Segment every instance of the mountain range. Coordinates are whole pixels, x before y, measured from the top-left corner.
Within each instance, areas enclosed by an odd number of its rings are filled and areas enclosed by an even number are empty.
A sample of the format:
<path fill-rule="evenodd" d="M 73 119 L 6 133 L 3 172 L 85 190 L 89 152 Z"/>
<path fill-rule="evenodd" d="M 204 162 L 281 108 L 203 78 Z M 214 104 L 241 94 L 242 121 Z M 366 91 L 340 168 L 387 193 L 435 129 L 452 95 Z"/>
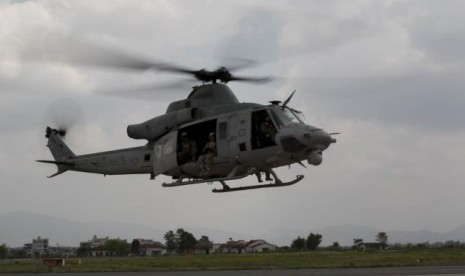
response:
<path fill-rule="evenodd" d="M 166 232 L 173 229 L 160 229 L 152 227 L 134 224 L 115 222 L 82 222 L 59 218 L 27 212 L 13 212 L 5 214 L 0 214 L 0 244 L 4 243 L 11 247 L 18 247 L 31 242 L 33 238 L 40 236 L 49 239 L 50 246 L 60 245 L 73 246 L 79 246 L 80 242 L 89 240 L 94 236 L 126 239 L 130 242 L 135 238 L 153 239 L 164 243 L 163 237 Z M 323 237 L 322 245 L 330 245 L 336 241 L 341 245 L 353 245 L 353 239 L 362 239 L 367 242 L 374 241 L 377 233 L 382 231 L 388 234 L 388 242 L 392 244 L 399 243 L 443 242 L 449 240 L 465 241 L 465 225 L 456 228 L 442 233 L 425 230 L 412 231 L 388 230 L 356 225 L 342 225 L 311 229 L 274 229 L 253 235 L 236 232 L 205 228 L 185 228 L 199 239 L 202 234 L 208 236 L 213 242 L 218 243 L 224 242 L 231 238 L 238 240 L 264 239 L 279 246 L 288 245 L 298 236 L 305 238 L 310 233 L 320 233 Z"/>

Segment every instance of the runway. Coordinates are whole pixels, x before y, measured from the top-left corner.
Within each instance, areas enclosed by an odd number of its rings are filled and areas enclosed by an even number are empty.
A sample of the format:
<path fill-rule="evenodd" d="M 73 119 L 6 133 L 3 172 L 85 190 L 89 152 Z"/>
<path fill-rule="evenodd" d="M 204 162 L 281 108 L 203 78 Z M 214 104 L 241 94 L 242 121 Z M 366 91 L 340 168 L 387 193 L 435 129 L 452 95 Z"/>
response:
<path fill-rule="evenodd" d="M 234 276 L 283 276 L 308 276 L 306 275 L 327 276 L 345 275 L 349 276 L 380 275 L 426 275 L 430 276 L 437 275 L 465 275 L 465 266 L 436 266 L 434 267 L 399 267 L 377 268 L 355 268 L 333 269 L 312 269 L 290 270 L 252 270 L 230 271 L 200 271 L 178 272 L 121 272 L 75 273 L 41 273 L 41 275 L 68 276 L 107 276 L 111 275 L 122 276 L 147 276 L 151 275 L 158 276 Z M 3 276 L 12 276 L 23 275 L 36 276 L 36 273 L 32 273 L 20 274 L 16 273 L 10 274 L 0 274 Z"/>

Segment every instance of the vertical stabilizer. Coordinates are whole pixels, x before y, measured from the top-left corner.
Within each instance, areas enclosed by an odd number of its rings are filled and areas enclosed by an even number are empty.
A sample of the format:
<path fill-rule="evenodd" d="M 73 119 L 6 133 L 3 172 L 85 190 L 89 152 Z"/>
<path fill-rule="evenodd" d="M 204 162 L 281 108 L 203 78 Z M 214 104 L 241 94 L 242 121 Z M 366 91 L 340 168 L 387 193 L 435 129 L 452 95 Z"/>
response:
<path fill-rule="evenodd" d="M 52 177 L 67 171 L 69 169 L 74 166 L 73 158 L 76 156 L 64 142 L 61 137 L 65 135 L 65 130 L 58 130 L 47 127 L 46 132 L 46 136 L 45 136 L 48 140 L 47 146 L 50 150 L 55 161 L 41 160 L 37 160 L 38 162 L 56 164 L 58 172 L 48 177 Z"/>
<path fill-rule="evenodd" d="M 64 142 L 60 136 L 64 136 L 65 135 L 65 131 L 61 130 L 52 129 L 49 127 L 47 127 L 46 134 L 46 138 L 48 138 L 48 142 L 47 145 L 49 148 L 53 156 L 56 161 L 65 161 L 75 157 L 75 155 L 70 149 Z"/>

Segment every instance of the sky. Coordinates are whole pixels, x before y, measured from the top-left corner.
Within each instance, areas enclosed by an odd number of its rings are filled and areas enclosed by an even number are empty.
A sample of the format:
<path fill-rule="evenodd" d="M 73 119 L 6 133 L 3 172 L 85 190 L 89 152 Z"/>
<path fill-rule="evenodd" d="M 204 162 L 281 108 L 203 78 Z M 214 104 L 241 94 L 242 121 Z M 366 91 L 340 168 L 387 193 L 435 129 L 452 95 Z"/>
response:
<path fill-rule="evenodd" d="M 276 229 L 296 229 L 306 235 L 310 229 L 340 225 L 362 225 L 384 230 L 419 230 L 446 231 L 465 224 L 465 91 L 465 2 L 460 0 L 320 1 L 124 1 L 0 1 L 0 214 L 23 211 L 80 221 L 108 221 L 132 223 L 166 229 L 197 227 L 241 232 L 252 236 Z M 170 179 L 162 176 L 150 181 L 148 175 L 108 176 L 70 172 L 48 179 L 57 170 L 52 166 L 34 161 L 53 158 L 46 147 L 45 127 L 73 122 L 65 141 L 76 154 L 81 154 L 144 145 L 143 141 L 131 140 L 126 134 L 126 125 L 142 122 L 164 113 L 169 103 L 187 96 L 191 89 L 165 90 L 164 85 L 185 80 L 179 76 L 154 71 L 138 72 L 105 69 L 70 63 L 58 63 L 46 58 L 51 54 L 61 56 L 65 44 L 79 46 L 78 40 L 155 61 L 169 62 L 196 69 L 227 65 L 235 58 L 254 59 L 258 65 L 238 72 L 244 75 L 276 77 L 274 81 L 265 85 L 234 83 L 228 84 L 241 102 L 266 103 L 271 100 L 285 100 L 293 90 L 297 91 L 289 105 L 304 112 L 306 123 L 340 134 L 335 143 L 325 152 L 322 165 L 304 168 L 297 165 L 276 170 L 283 180 L 289 180 L 300 174 L 306 175 L 302 182 L 290 187 L 221 194 L 213 194 L 210 190 L 220 184 L 162 188 L 161 183 Z M 230 186 L 255 184 L 257 179 L 253 176 L 234 182 Z M 97 91 L 125 91 L 122 97 L 108 97 Z M 146 85 L 159 87 L 141 95 L 133 89 Z M 59 48 L 46 42 L 49 37 L 59 37 L 64 42 Z"/>

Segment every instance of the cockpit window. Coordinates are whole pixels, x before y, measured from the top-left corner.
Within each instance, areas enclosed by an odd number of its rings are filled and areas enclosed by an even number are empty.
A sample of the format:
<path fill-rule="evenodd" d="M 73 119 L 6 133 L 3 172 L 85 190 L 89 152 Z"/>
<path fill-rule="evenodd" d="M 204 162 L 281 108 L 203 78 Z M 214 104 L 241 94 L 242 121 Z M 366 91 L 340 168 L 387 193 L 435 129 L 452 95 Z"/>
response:
<path fill-rule="evenodd" d="M 292 112 L 299 121 L 304 124 L 305 120 L 305 118 L 304 114 L 300 111 L 298 111 L 293 109 L 291 110 Z"/>
<path fill-rule="evenodd" d="M 280 127 L 291 124 L 298 123 L 303 123 L 303 121 L 290 109 L 286 107 L 284 110 L 281 108 L 276 108 L 272 109 L 273 118 L 277 123 L 279 127 Z"/>
<path fill-rule="evenodd" d="M 298 116 L 295 116 L 297 115 L 293 112 L 294 111 L 286 107 L 283 112 L 289 119 L 292 123 L 302 123 L 302 122 Z"/>
<path fill-rule="evenodd" d="M 272 110 L 271 114 L 275 123 L 276 123 L 277 127 L 280 128 L 285 125 L 283 121 L 279 115 L 273 110 Z"/>

